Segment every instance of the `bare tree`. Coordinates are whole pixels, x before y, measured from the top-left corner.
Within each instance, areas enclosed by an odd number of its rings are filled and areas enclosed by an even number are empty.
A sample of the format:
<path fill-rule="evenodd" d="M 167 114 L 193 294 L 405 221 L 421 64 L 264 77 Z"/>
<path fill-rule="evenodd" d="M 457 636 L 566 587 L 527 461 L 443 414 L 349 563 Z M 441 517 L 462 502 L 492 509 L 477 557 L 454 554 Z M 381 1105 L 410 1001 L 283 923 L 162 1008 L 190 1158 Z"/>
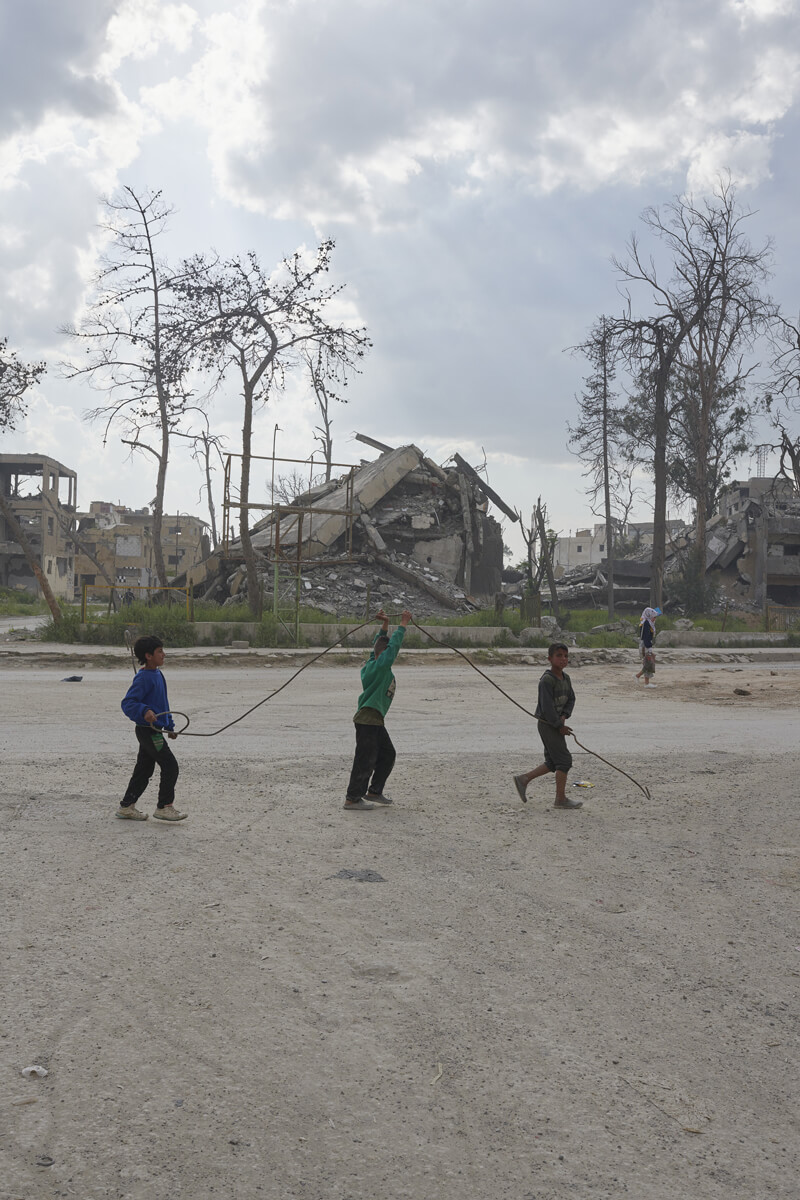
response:
<path fill-rule="evenodd" d="M 653 258 L 645 255 L 635 235 L 629 243 L 627 259 L 612 259 L 625 285 L 645 285 L 656 313 L 642 320 L 633 317 L 630 302 L 627 315 L 614 325 L 620 344 L 640 370 L 648 371 L 652 384 L 654 446 L 654 534 L 652 603 L 662 604 L 666 517 L 668 420 L 667 415 L 667 386 L 679 360 L 692 361 L 697 374 L 700 401 L 692 430 L 696 443 L 696 490 L 701 496 L 707 494 L 706 471 L 715 405 L 722 393 L 722 383 L 743 384 L 753 367 L 745 365 L 744 356 L 775 315 L 774 305 L 760 290 L 768 278 L 772 247 L 769 239 L 754 249 L 745 233 L 744 224 L 751 214 L 740 209 L 731 180 L 721 179 L 712 196 L 700 201 L 680 196 L 663 208 L 647 208 L 641 220 L 670 258 L 669 278 L 664 283 Z M 706 526 L 705 506 L 700 504 L 697 513 L 696 548 L 698 570 L 704 569 Z"/>
<path fill-rule="evenodd" d="M 85 360 L 64 364 L 62 369 L 67 378 L 87 378 L 93 387 L 106 393 L 107 401 L 87 414 L 88 419 L 104 421 L 104 444 L 113 425 L 121 424 L 126 435 L 122 442 L 156 461 L 156 489 L 153 507 L 153 540 L 156 569 L 161 587 L 168 584 L 162 542 L 164 499 L 171 440 L 189 400 L 186 382 L 191 363 L 181 321 L 175 305 L 173 272 L 156 252 L 156 240 L 163 234 L 172 211 L 163 203 L 160 192 L 138 193 L 126 186 L 118 197 L 103 201 L 106 215 L 103 227 L 111 240 L 94 281 L 94 295 L 86 316 L 77 327 L 68 325 L 63 331 L 85 348 Z"/>
<path fill-rule="evenodd" d="M 616 396 L 610 389 L 615 376 L 618 350 L 614 340 L 612 322 L 603 315 L 592 328 L 586 341 L 576 348 L 586 357 L 592 368 L 591 374 L 585 379 L 583 392 L 578 402 L 580 418 L 576 427 L 568 426 L 571 446 L 586 467 L 583 475 L 590 481 L 587 488 L 593 513 L 597 514 L 600 497 L 605 521 L 605 542 L 607 555 L 608 617 L 613 620 L 615 613 L 614 597 L 615 517 L 614 510 L 629 474 L 618 466 L 616 453 L 622 433 L 619 410 L 615 404 Z"/>
<path fill-rule="evenodd" d="M 306 348 L 313 356 L 321 349 L 325 362 L 343 373 L 362 359 L 370 344 L 364 328 L 355 328 L 329 317 L 329 311 L 342 286 L 325 283 L 335 243 L 326 239 L 311 258 L 299 252 L 286 259 L 273 272 L 266 273 L 254 252 L 222 262 L 197 255 L 184 264 L 179 290 L 184 300 L 186 319 L 194 321 L 195 349 L 202 367 L 213 377 L 215 386 L 228 375 L 236 377 L 243 401 L 242 468 L 239 499 L 241 540 L 247 578 L 248 603 L 254 616 L 260 616 L 263 603 L 255 554 L 249 530 L 250 478 L 254 415 L 258 406 L 267 402 L 271 394 L 283 388 L 287 371 L 299 365 L 301 351 Z"/>
<path fill-rule="evenodd" d="M 20 360 L 16 352 L 8 349 L 7 339 L 3 338 L 0 342 L 0 430 L 6 429 L 13 430 L 17 420 L 25 416 L 24 394 L 37 383 L 46 370 L 45 362 L 29 364 Z"/>
<path fill-rule="evenodd" d="M 702 404 L 696 372 L 691 361 L 687 364 L 680 360 L 673 372 L 667 390 L 667 407 L 668 426 L 666 464 L 668 491 L 677 504 L 690 499 L 695 506 L 703 505 L 706 521 L 716 512 L 720 495 L 730 475 L 733 462 L 748 449 L 755 404 L 740 381 L 729 382 L 721 380 L 702 439 L 698 433 L 702 418 Z M 626 438 L 625 449 L 630 464 L 651 465 L 654 443 L 649 421 L 653 406 L 651 381 L 644 375 L 619 414 Z M 702 448 L 705 456 L 702 464 L 697 460 Z"/>
<path fill-rule="evenodd" d="M 216 549 L 219 543 L 216 521 L 216 508 L 214 503 L 212 475 L 217 464 L 223 465 L 222 447 L 224 443 L 224 438 L 211 433 L 208 416 L 203 409 L 195 409 L 201 419 L 201 429 L 196 432 L 190 428 L 185 431 L 175 431 L 175 435 L 189 441 L 192 446 L 192 457 L 202 466 L 204 482 L 201 486 L 199 496 L 201 500 L 204 490 L 210 518 L 212 548 Z"/>
<path fill-rule="evenodd" d="M 348 385 L 348 373 L 357 369 L 352 361 L 343 362 L 339 356 L 331 355 L 324 344 L 316 343 L 313 347 L 305 346 L 300 353 L 305 366 L 316 398 L 321 424 L 314 429 L 315 440 L 319 442 L 322 449 L 325 462 L 325 482 L 329 482 L 331 477 L 333 449 L 331 403 L 337 401 L 344 404 L 348 402 L 342 392 Z"/>
<path fill-rule="evenodd" d="M 324 473 L 312 474 L 295 469 L 276 477 L 274 485 L 274 498 L 277 503 L 290 506 L 300 501 L 316 486 L 329 481 L 325 479 Z"/>
<path fill-rule="evenodd" d="M 790 432 L 787 426 L 790 416 L 800 411 L 800 320 L 790 321 L 781 315 L 773 325 L 772 340 L 774 355 L 772 363 L 771 384 L 765 403 L 772 414 L 771 422 L 780 439 L 772 448 L 779 453 L 779 464 L 777 476 L 792 484 L 796 491 L 800 491 L 800 437 Z"/>
<path fill-rule="evenodd" d="M 559 602 L 555 584 L 555 578 L 552 564 L 556 535 L 547 530 L 547 511 L 539 496 L 536 506 L 531 515 L 530 525 L 526 526 L 519 511 L 517 515 L 526 546 L 525 583 L 526 598 L 540 595 L 543 581 L 546 576 L 550 591 L 554 617 L 558 622 L 559 616 Z"/>

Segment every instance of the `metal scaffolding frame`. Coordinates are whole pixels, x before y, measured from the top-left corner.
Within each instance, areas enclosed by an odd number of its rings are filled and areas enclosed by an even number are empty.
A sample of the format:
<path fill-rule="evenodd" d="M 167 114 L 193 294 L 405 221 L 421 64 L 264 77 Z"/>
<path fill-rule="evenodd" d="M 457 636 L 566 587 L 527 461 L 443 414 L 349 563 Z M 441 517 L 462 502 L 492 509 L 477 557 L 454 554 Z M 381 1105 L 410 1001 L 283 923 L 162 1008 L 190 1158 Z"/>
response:
<path fill-rule="evenodd" d="M 248 460 L 272 463 L 271 503 L 249 502 L 245 505 L 233 497 L 232 460 L 246 458 L 242 453 L 227 453 L 224 462 L 224 479 L 222 545 L 225 555 L 229 556 L 232 533 L 230 512 L 238 510 L 240 525 L 243 513 L 252 510 L 272 512 L 274 517 L 272 545 L 260 552 L 273 571 L 273 593 L 272 610 L 276 619 L 294 640 L 295 644 L 299 643 L 299 621 L 303 564 L 322 566 L 353 562 L 353 527 L 356 514 L 354 492 L 354 477 L 357 465 L 332 462 L 329 466 L 348 470 L 340 486 L 345 488 L 345 508 L 322 507 L 315 504 L 301 505 L 274 503 L 275 463 L 288 463 L 309 467 L 309 491 L 313 484 L 314 469 L 327 466 L 325 460 L 284 458 L 279 456 L 250 455 Z M 311 517 L 333 515 L 345 518 L 345 557 L 329 558 L 303 554 L 303 525 L 305 517 Z M 281 519 L 291 517 L 297 543 L 283 545 L 281 538 Z M 281 606 L 281 595 L 293 591 L 294 606 Z"/>

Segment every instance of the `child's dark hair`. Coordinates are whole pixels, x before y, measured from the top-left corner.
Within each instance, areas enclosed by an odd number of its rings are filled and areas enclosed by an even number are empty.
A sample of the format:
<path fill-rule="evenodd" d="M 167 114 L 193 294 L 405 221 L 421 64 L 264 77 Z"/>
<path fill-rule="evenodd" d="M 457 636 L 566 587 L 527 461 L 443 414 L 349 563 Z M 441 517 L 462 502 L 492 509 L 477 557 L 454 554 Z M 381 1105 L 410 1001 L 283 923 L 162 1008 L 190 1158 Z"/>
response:
<path fill-rule="evenodd" d="M 376 657 L 380 655 L 386 648 L 389 644 L 390 639 L 388 634 L 385 634 L 381 632 L 375 640 L 373 648 L 373 651 Z"/>
<path fill-rule="evenodd" d="M 561 650 L 568 652 L 570 648 L 563 642 L 554 642 L 549 646 L 547 654 L 548 654 L 548 658 L 552 658 L 556 651 Z"/>
<path fill-rule="evenodd" d="M 137 639 L 133 647 L 134 655 L 140 664 L 145 664 L 147 654 L 153 654 L 157 648 L 163 648 L 163 641 L 156 636 L 152 635 L 145 635 Z"/>

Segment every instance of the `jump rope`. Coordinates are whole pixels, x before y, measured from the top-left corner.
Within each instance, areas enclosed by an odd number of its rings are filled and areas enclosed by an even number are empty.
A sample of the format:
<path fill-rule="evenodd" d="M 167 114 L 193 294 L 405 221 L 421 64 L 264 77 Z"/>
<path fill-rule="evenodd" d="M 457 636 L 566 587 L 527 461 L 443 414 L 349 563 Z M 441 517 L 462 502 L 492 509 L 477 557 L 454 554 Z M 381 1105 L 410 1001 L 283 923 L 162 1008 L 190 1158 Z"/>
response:
<path fill-rule="evenodd" d="M 156 720 L 163 716 L 182 717 L 186 723 L 176 734 L 193 737 L 214 737 L 237 724 L 288 687 L 301 673 L 360 630 L 375 623 L 377 618 L 371 618 L 352 629 L 306 662 L 281 685 L 233 720 L 212 732 L 187 732 L 190 722 L 189 715 L 176 710 L 156 714 Z M 509 694 L 457 647 L 448 644 L 421 627 L 413 619 L 408 623 L 435 643 L 454 652 L 484 679 L 508 700 L 533 720 L 537 720 L 534 714 Z M 582 744 L 574 733 L 570 735 L 580 748 L 630 780 L 649 801 L 652 797 L 649 789 L 624 770 Z M 125 630 L 125 643 L 130 651 L 134 675 L 139 671 L 133 651 L 133 637 L 130 631 Z M 154 726 L 148 724 L 142 727 L 153 730 Z"/>

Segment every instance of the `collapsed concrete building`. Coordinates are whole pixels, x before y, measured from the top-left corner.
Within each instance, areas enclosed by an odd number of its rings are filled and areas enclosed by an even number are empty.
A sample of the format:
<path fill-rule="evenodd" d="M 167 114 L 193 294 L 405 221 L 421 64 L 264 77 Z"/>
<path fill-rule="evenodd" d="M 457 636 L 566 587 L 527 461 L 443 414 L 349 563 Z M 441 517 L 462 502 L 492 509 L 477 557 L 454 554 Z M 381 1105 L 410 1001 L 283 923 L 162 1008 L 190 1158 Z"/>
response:
<path fill-rule="evenodd" d="M 709 522 L 706 549 L 706 570 L 717 573 L 729 593 L 750 601 L 754 607 L 764 608 L 768 605 L 800 607 L 800 494 L 782 488 L 774 493 L 757 493 L 758 499 L 743 497 L 737 511 L 730 511 L 727 517 L 720 514 Z"/>
<path fill-rule="evenodd" d="M 265 607 L 289 605 L 296 596 L 302 604 L 336 615 L 355 614 L 379 607 L 409 607 L 418 615 L 442 615 L 491 604 L 501 589 L 503 542 L 501 524 L 488 512 L 491 502 L 513 521 L 519 517 L 458 453 L 450 466 L 438 466 L 414 444 L 393 448 L 360 435 L 360 440 L 382 451 L 379 457 L 352 469 L 347 475 L 313 487 L 287 505 L 277 505 L 251 528 L 251 539 L 263 568 Z M 242 598 L 246 587 L 241 541 L 233 541 L 190 574 L 197 594 L 224 603 Z"/>
<path fill-rule="evenodd" d="M 733 481 L 720 496 L 719 512 L 706 523 L 706 572 L 720 589 L 720 605 L 762 613 L 769 607 L 800 607 L 800 493 L 785 479 L 755 477 L 745 482 Z M 614 560 L 615 604 L 632 608 L 648 603 L 651 572 L 652 536 L 649 545 Z M 599 607 L 607 604 L 607 559 L 597 564 L 582 566 L 561 573 L 557 582 L 560 601 L 592 603 Z M 670 604 L 670 586 L 695 540 L 693 528 L 682 523 L 669 522 L 664 579 L 664 602 Z M 652 525 L 639 527 L 651 533 Z"/>

